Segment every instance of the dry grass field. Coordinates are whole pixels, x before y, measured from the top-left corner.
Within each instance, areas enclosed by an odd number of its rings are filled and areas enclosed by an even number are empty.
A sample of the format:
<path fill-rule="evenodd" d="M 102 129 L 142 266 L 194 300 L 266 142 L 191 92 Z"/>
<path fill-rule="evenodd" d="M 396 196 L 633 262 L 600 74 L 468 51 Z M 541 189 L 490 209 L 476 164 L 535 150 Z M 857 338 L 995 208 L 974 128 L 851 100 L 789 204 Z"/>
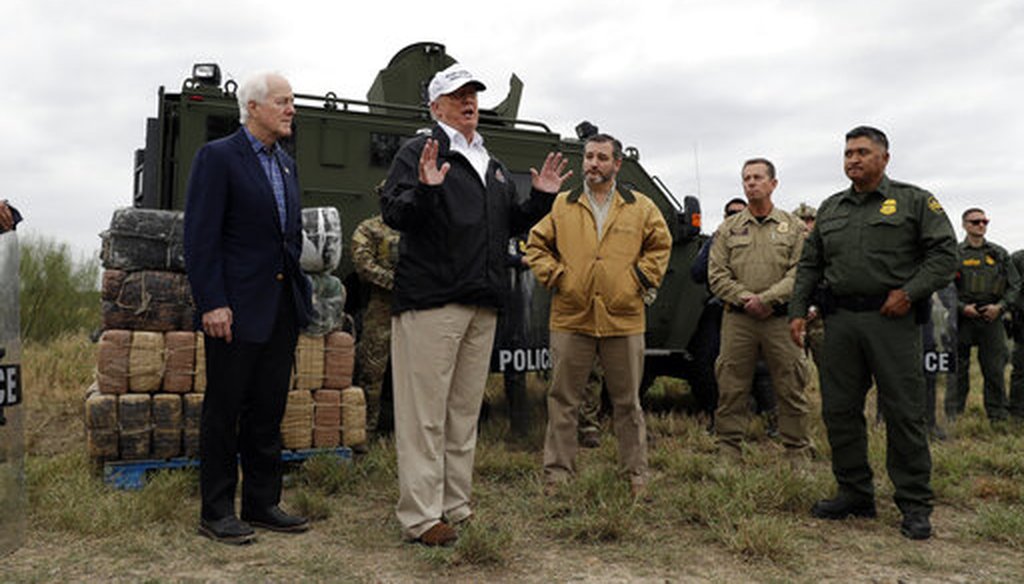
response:
<path fill-rule="evenodd" d="M 891 500 L 892 488 L 884 473 L 884 426 L 873 427 L 870 446 L 879 497 L 879 519 L 832 523 L 813 520 L 807 508 L 833 489 L 821 419 L 815 416 L 812 430 L 823 455 L 806 468 L 792 472 L 775 442 L 762 437 L 758 421 L 751 423 L 751 441 L 742 464 L 729 464 L 715 457 L 713 442 L 699 422 L 678 412 L 648 414 L 651 466 L 655 473 L 649 500 L 634 502 L 616 469 L 614 440 L 606 434 L 599 449 L 582 452 L 579 478 L 554 498 L 543 496 L 540 481 L 540 427 L 526 444 L 507 445 L 502 403 L 483 427 L 476 463 L 475 519 L 452 548 L 430 549 L 402 542 L 392 511 L 397 492 L 393 447 L 381 440 L 348 466 L 317 458 L 291 470 L 285 495 L 286 505 L 316 518 L 311 532 L 296 537 L 262 532 L 256 544 L 240 548 L 215 544 L 194 534 L 199 510 L 195 472 L 152 474 L 145 489 L 132 493 L 106 488 L 85 453 L 82 413 L 84 391 L 92 374 L 95 347 L 82 335 L 24 347 L 27 486 L 29 490 L 28 527 L 24 547 L 0 561 L 0 581 L 354 581 L 550 582 L 555 581 L 866 582 L 1018 582 L 1024 580 L 1024 428 L 990 428 L 980 408 L 980 386 L 975 386 L 968 412 L 953 430 L 954 438 L 934 444 L 935 538 L 913 543 L 898 535 L 899 514 Z M 662 377 L 655 390 L 662 395 L 685 392 L 682 382 Z M 538 402 L 544 387 L 537 381 L 531 387 Z"/>

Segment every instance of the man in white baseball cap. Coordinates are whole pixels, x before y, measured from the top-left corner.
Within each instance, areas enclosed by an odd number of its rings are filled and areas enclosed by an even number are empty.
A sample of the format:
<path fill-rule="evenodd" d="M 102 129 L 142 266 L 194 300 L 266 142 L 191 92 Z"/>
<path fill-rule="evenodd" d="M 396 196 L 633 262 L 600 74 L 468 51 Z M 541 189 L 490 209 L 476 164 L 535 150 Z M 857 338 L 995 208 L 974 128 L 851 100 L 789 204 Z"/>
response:
<path fill-rule="evenodd" d="M 401 233 L 392 304 L 392 354 L 396 444 L 400 496 L 395 510 L 406 538 L 429 546 L 446 545 L 457 540 L 456 526 L 472 516 L 470 501 L 477 426 L 495 333 L 497 314 L 508 291 L 505 257 L 510 236 L 525 232 L 548 212 L 563 181 L 571 175 L 561 154 L 549 153 L 540 171 L 533 169 L 531 196 L 520 201 L 509 168 L 490 156 L 477 129 L 479 118 L 477 94 L 485 85 L 457 63 L 435 74 L 428 87 L 431 113 L 436 122 L 430 136 L 417 136 L 402 147 L 392 165 L 380 199 L 384 222 Z"/>

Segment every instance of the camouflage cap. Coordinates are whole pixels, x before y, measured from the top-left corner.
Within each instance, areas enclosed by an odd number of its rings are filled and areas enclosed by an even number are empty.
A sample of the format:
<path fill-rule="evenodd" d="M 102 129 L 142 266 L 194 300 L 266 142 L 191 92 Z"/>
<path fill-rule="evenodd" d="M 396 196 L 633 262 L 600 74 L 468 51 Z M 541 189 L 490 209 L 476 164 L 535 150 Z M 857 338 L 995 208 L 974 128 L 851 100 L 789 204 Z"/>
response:
<path fill-rule="evenodd" d="M 802 219 L 814 219 L 816 216 L 816 208 L 805 203 L 801 203 L 794 211 L 794 214 L 798 217 Z"/>

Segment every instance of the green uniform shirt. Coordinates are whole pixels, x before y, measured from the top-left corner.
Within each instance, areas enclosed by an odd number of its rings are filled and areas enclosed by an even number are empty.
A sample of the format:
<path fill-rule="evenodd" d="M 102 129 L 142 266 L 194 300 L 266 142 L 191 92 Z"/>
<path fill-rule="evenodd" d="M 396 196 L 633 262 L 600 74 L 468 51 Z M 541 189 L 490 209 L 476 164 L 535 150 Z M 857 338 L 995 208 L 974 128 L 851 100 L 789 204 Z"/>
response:
<path fill-rule="evenodd" d="M 1019 272 L 1005 249 L 998 245 L 986 240 L 978 247 L 972 247 L 966 239 L 958 245 L 958 270 L 956 280 L 959 307 L 961 312 L 966 304 L 991 304 L 996 303 L 1006 309 L 1015 303 L 1019 293 L 1020 279 Z"/>
<path fill-rule="evenodd" d="M 819 282 L 824 280 L 834 295 L 883 295 L 895 289 L 904 289 L 912 301 L 921 300 L 951 281 L 956 270 L 957 244 L 952 227 L 942 207 L 933 195 L 915 186 L 883 178 L 879 187 L 872 193 L 856 193 L 852 187 L 826 199 L 819 208 L 815 227 L 806 240 L 798 267 L 793 296 L 790 303 L 790 318 L 806 318 L 809 300 Z"/>

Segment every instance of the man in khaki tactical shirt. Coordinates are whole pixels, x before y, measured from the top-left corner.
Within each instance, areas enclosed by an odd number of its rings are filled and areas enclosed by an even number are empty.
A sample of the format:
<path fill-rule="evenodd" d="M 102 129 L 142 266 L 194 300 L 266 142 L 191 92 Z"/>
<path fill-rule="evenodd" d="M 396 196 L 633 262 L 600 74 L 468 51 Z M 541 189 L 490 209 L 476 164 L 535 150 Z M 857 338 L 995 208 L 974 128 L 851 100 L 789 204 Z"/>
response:
<path fill-rule="evenodd" d="M 738 459 L 748 419 L 747 400 L 759 354 L 763 355 L 769 369 L 778 404 L 778 429 L 788 455 L 800 458 L 809 454 L 807 416 L 809 409 L 806 393 L 807 371 L 803 355 L 790 341 L 786 317 L 797 264 L 803 244 L 805 227 L 802 219 L 773 205 L 771 196 L 778 183 L 774 165 L 766 159 L 756 158 L 743 163 L 742 172 L 743 187 L 748 200 L 748 208 L 726 219 L 717 230 L 710 253 L 708 275 L 712 293 L 723 301 L 725 310 L 722 321 L 720 353 L 716 362 L 716 376 L 720 393 L 716 419 L 716 431 L 719 451 Z"/>

